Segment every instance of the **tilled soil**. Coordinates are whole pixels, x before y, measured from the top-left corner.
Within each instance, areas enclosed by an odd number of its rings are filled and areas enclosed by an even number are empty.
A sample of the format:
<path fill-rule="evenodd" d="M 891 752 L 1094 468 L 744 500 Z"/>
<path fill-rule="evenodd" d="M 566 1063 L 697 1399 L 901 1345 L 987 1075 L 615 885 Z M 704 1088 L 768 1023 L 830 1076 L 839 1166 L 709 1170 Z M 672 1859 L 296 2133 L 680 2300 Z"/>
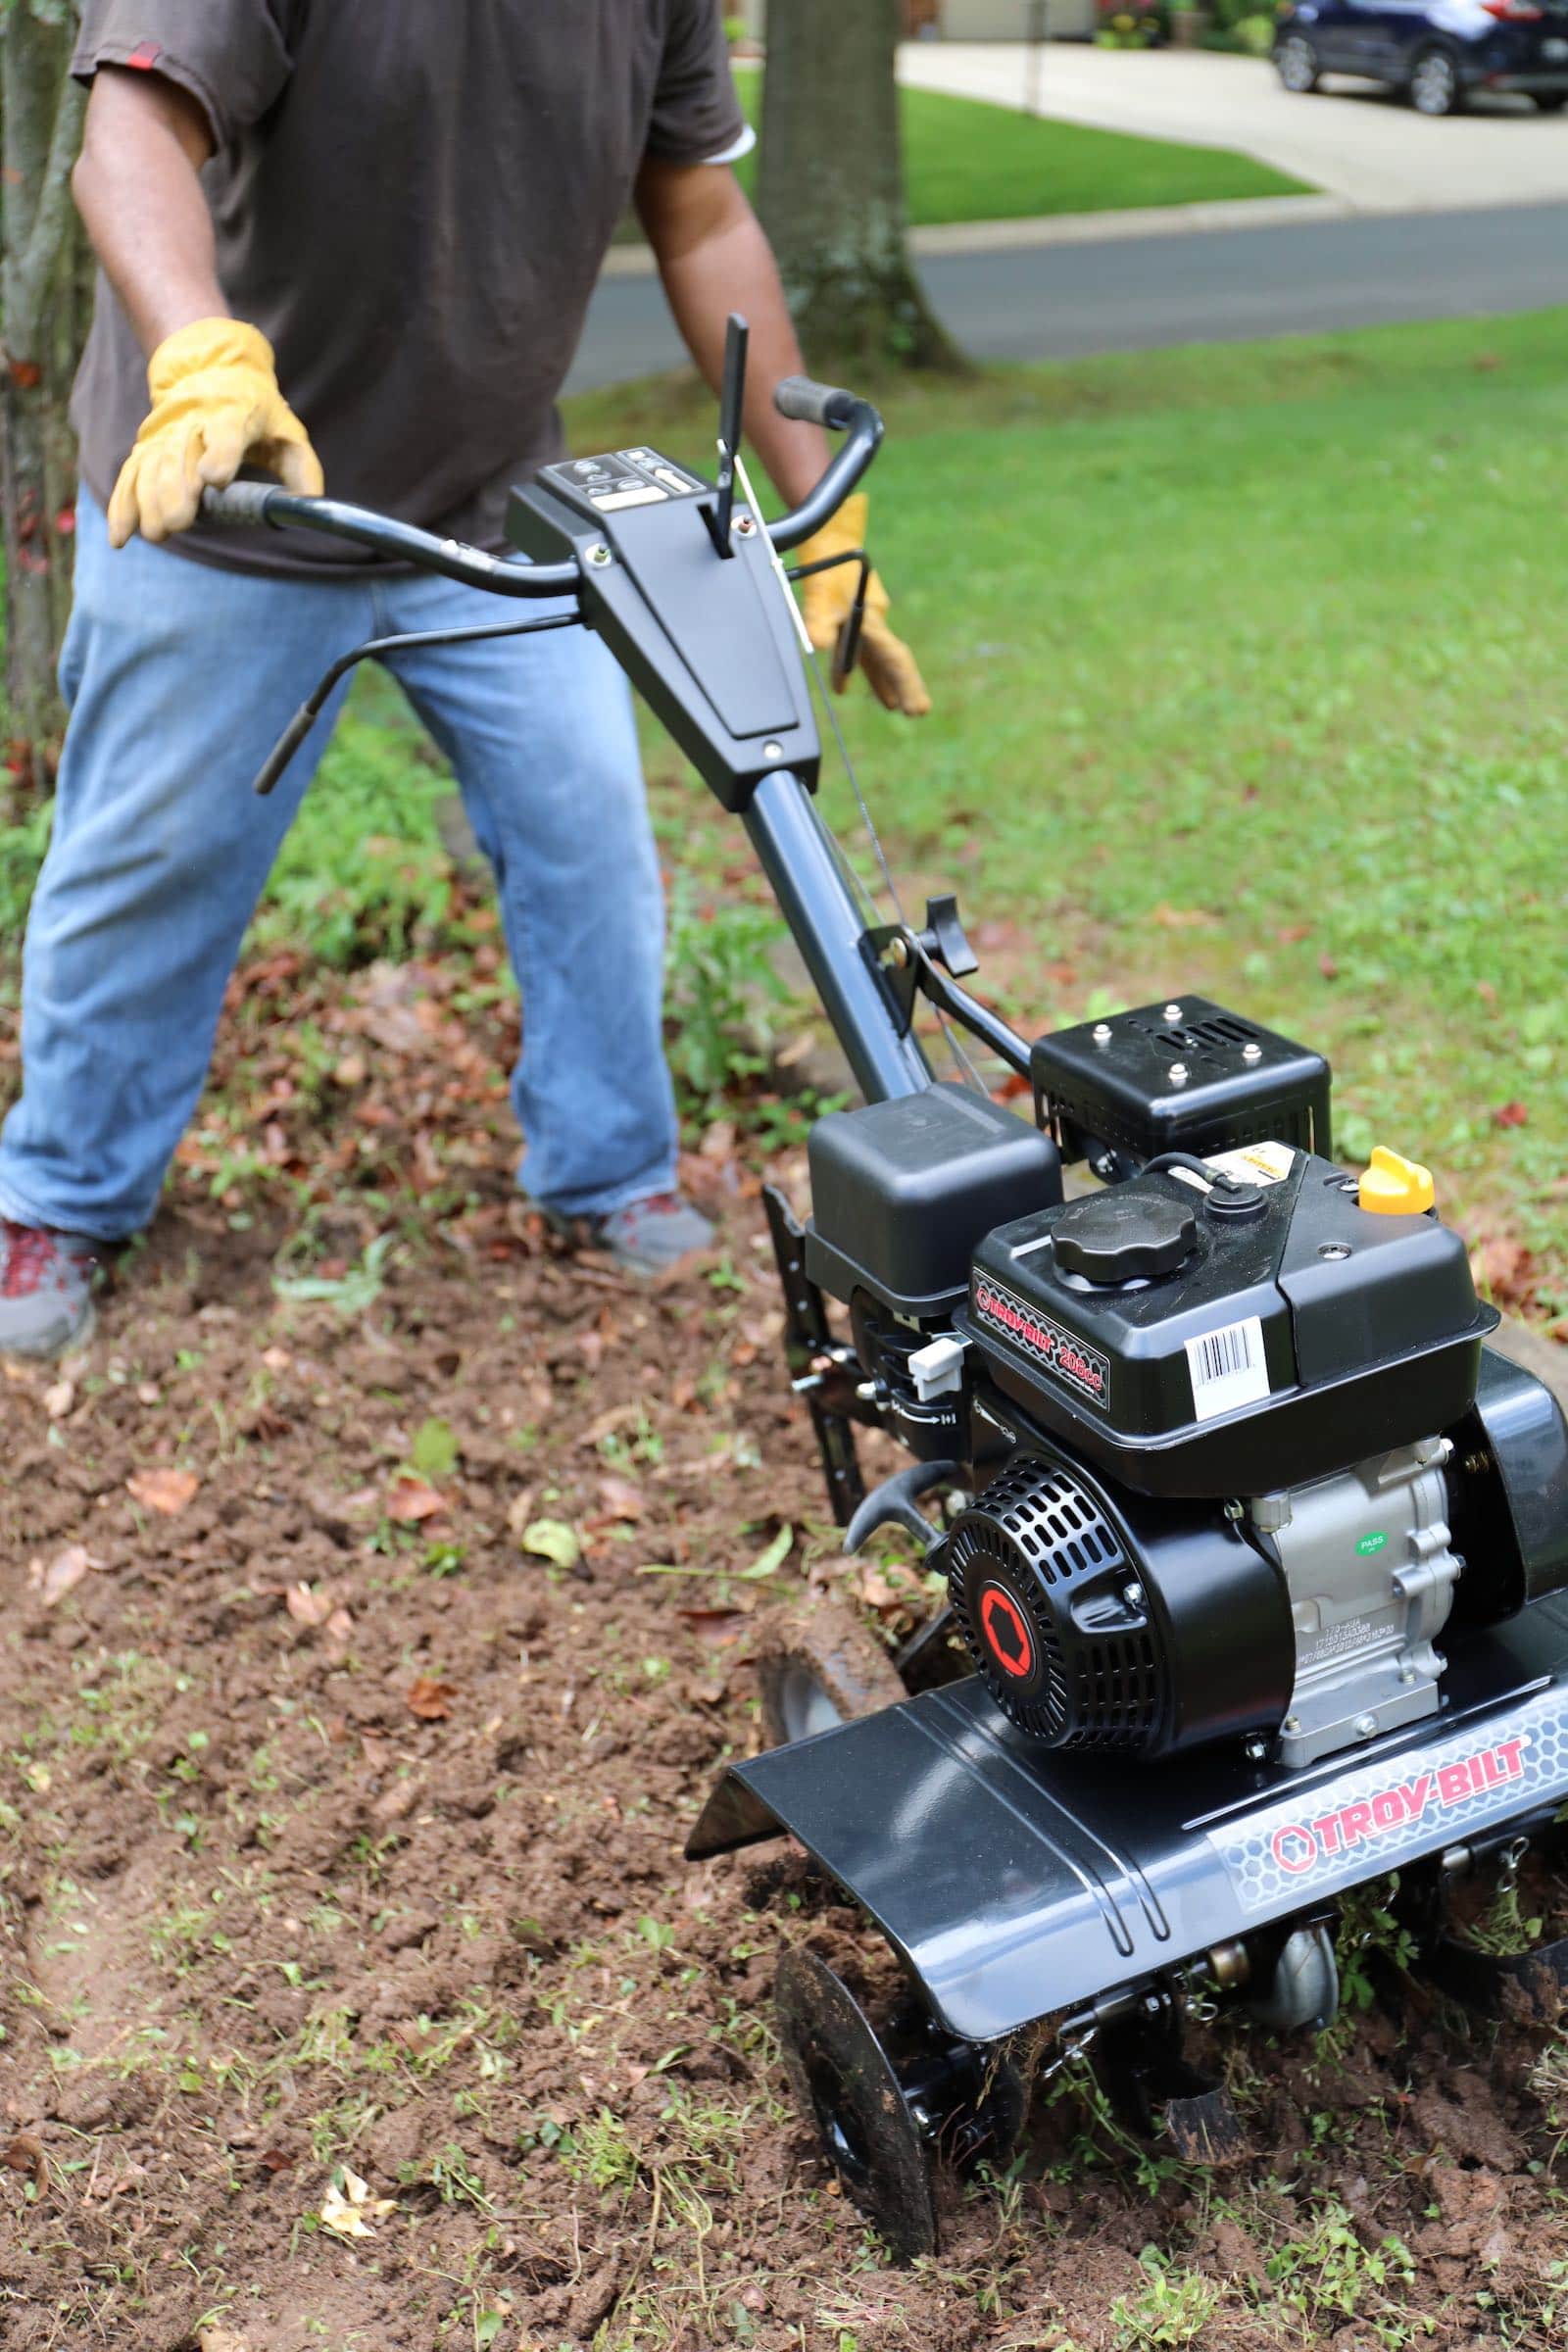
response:
<path fill-rule="evenodd" d="M 895 2269 L 829 2180 L 789 2105 L 767 2018 L 778 1952 L 807 1937 L 873 1987 L 880 1974 L 853 1920 L 783 1847 L 691 1868 L 684 1837 L 723 1756 L 757 1744 L 753 1656 L 758 1611 L 811 1585 L 903 1624 L 914 1587 L 895 1552 L 849 1569 L 824 1523 L 810 1432 L 788 1400 L 757 1178 L 719 1141 L 687 1169 L 723 1225 L 715 1259 L 651 1291 L 553 1250 L 493 1175 L 481 1209 L 318 1275 L 335 1297 L 283 1299 L 272 1286 L 278 1232 L 242 1228 L 186 1180 L 75 1363 L 5 1382 L 0 1582 L 8 1634 L 0 1659 L 0 2340 L 9 2352 L 107 2343 L 122 2352 L 412 2352 L 754 2345 L 766 2352 L 1172 2345 L 1557 2345 L 1568 2296 L 1557 2154 L 1568 2126 L 1568 2059 L 1551 2028 L 1465 2016 L 1375 1961 L 1395 1939 L 1369 1911 L 1352 1933 L 1352 2013 L 1324 2042 L 1286 2049 L 1236 2033 L 1216 2044 L 1250 2139 L 1247 2161 L 1215 2172 L 1119 2132 L 1068 2072 L 1040 2103 L 1025 2161 L 1008 2184 L 945 2182 L 942 2260 Z M 322 2220 L 358 2200 L 358 2236 Z"/>

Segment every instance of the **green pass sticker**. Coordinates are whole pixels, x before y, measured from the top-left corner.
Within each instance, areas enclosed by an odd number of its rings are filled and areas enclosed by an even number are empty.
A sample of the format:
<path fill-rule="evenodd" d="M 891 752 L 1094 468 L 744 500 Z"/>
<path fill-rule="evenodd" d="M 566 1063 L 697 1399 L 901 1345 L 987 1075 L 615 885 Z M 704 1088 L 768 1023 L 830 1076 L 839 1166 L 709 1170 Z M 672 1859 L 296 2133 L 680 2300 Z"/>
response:
<path fill-rule="evenodd" d="M 1365 1534 L 1358 1542 L 1355 1548 L 1359 1556 L 1368 1557 L 1375 1555 L 1387 1545 L 1389 1539 L 1386 1532 L 1375 1531 Z"/>

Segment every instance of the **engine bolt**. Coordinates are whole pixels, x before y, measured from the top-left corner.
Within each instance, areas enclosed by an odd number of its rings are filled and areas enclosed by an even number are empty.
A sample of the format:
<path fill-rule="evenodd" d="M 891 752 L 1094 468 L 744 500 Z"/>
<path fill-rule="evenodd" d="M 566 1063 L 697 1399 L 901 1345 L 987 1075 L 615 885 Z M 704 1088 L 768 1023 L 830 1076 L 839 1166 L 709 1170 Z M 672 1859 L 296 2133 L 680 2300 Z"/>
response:
<path fill-rule="evenodd" d="M 1347 1259 L 1352 1252 L 1348 1245 L 1334 1243 L 1319 1245 L 1318 1255 L 1325 1260 L 1336 1261 Z"/>
<path fill-rule="evenodd" d="M 603 567 L 612 564 L 612 558 L 610 548 L 603 543 L 596 543 L 587 550 L 587 562 L 597 567 Z"/>
<path fill-rule="evenodd" d="M 1092 1032 L 1093 1042 L 1099 1046 L 1103 1046 L 1111 1040 L 1112 1032 L 1109 1024 L 1102 1020 L 1096 1024 Z"/>
<path fill-rule="evenodd" d="M 1376 1734 L 1378 1727 L 1376 1717 L 1371 1714 L 1364 1714 L 1355 1719 L 1353 1729 L 1357 1737 L 1368 1740 Z"/>
<path fill-rule="evenodd" d="M 1164 1018 L 1169 1023 L 1180 1023 L 1183 1018 L 1183 1008 L 1181 1004 L 1176 1003 L 1167 1003 L 1164 1008 Z"/>
<path fill-rule="evenodd" d="M 1243 1049 L 1243 1060 L 1253 1064 L 1262 1058 L 1262 1048 L 1253 1040 L 1246 1044 Z"/>
<path fill-rule="evenodd" d="M 895 937 L 889 944 L 889 959 L 894 966 L 902 968 L 907 965 L 909 958 L 909 948 L 907 940 L 901 935 Z"/>
<path fill-rule="evenodd" d="M 1170 1085 L 1178 1087 L 1185 1086 L 1189 1077 L 1189 1071 L 1185 1063 L 1178 1061 L 1169 1066 L 1167 1074 Z"/>
<path fill-rule="evenodd" d="M 737 519 L 734 527 L 737 536 L 748 539 L 756 533 L 757 525 L 751 517 L 743 515 Z"/>
<path fill-rule="evenodd" d="M 783 758 L 783 746 L 779 743 L 771 740 L 763 744 L 762 751 L 762 756 L 765 760 L 776 761 Z"/>
<path fill-rule="evenodd" d="M 1124 1589 L 1122 1597 L 1126 1605 L 1135 1609 L 1140 1608 L 1144 1605 L 1146 1597 L 1144 1588 L 1135 1582 L 1130 1584 Z"/>
<path fill-rule="evenodd" d="M 1286 1733 L 1294 1736 L 1299 1734 L 1301 1730 L 1301 1724 L 1298 1716 L 1292 1714 L 1284 1718 L 1283 1729 Z"/>

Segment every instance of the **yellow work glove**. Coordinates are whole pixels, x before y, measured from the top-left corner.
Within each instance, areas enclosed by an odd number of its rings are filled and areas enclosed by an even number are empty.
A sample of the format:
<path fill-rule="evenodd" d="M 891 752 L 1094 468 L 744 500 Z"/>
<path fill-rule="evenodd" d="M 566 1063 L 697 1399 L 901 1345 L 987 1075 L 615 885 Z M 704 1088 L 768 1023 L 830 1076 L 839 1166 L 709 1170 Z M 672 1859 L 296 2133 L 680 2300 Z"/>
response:
<path fill-rule="evenodd" d="M 869 578 L 858 663 L 883 706 L 911 717 L 926 715 L 932 704 L 913 655 L 888 625 L 889 597 L 877 574 Z M 819 653 L 832 653 L 855 600 L 859 574 L 856 564 L 843 564 L 802 582 L 805 621 L 813 645 Z M 849 498 L 834 517 L 799 549 L 798 560 L 802 564 L 865 546 L 869 499 L 862 492 Z"/>
<path fill-rule="evenodd" d="M 204 488 L 228 486 L 247 461 L 279 476 L 288 491 L 320 496 L 325 478 L 304 427 L 279 394 L 271 346 L 256 327 L 216 317 L 187 325 L 166 339 L 154 353 L 147 371 L 152 406 L 118 480 L 107 514 L 112 545 L 122 548 L 136 531 L 154 544 L 189 527 L 196 519 Z"/>

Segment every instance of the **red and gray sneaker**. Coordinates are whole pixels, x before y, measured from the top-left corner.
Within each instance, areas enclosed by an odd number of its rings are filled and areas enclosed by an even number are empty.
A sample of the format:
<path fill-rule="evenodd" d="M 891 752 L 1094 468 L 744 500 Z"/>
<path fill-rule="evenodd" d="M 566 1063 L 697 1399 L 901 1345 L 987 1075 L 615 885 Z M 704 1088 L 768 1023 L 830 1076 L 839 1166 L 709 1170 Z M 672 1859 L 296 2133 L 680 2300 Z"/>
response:
<path fill-rule="evenodd" d="M 639 1200 L 606 1213 L 574 1216 L 546 1211 L 555 1229 L 580 1246 L 606 1251 L 623 1271 L 644 1279 L 660 1276 L 686 1258 L 712 1247 L 715 1230 L 708 1218 L 678 1193 L 666 1193 Z"/>
<path fill-rule="evenodd" d="M 0 1219 L 0 1355 L 48 1360 L 87 1342 L 95 1325 L 93 1295 L 100 1261 L 94 1246 L 81 1238 Z"/>

